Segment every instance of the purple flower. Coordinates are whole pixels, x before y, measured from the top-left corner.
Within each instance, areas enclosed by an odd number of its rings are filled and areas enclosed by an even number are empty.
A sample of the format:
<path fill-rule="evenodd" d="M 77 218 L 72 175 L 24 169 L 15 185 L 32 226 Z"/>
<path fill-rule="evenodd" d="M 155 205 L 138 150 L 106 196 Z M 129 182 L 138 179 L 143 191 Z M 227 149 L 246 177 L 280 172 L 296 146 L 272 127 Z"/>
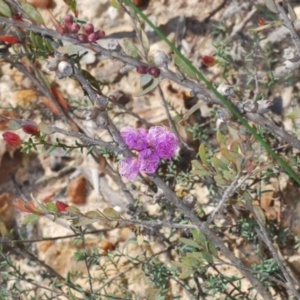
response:
<path fill-rule="evenodd" d="M 124 158 L 119 161 L 119 172 L 121 176 L 125 179 L 129 181 L 135 179 L 139 172 L 140 168 L 140 161 L 135 157 L 128 157 Z"/>
<path fill-rule="evenodd" d="M 172 133 L 167 130 L 167 128 L 159 126 L 154 126 L 149 129 L 149 131 L 147 137 L 148 142 L 149 146 L 153 147 L 154 150 L 159 157 L 163 159 L 171 159 L 175 152 L 178 146 L 178 140 L 176 136 Z"/>
<path fill-rule="evenodd" d="M 156 153 L 153 149 L 148 148 L 139 152 L 138 158 L 140 162 L 140 171 L 143 171 L 147 173 L 151 174 L 155 173 L 159 164 L 160 160 L 159 156 Z"/>
<path fill-rule="evenodd" d="M 133 129 L 133 128 L 129 126 L 124 126 L 120 131 L 121 136 L 128 147 L 135 150 L 139 151 L 143 150 L 147 148 L 147 130 L 143 128 Z"/>

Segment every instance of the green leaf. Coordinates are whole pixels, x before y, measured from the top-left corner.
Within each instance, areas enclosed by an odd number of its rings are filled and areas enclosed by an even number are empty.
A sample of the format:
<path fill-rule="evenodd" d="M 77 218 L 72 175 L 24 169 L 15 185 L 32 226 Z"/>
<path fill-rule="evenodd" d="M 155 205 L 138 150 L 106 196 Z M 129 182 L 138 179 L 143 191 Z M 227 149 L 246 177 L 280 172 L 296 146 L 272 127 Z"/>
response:
<path fill-rule="evenodd" d="M 204 251 L 202 252 L 201 253 L 201 254 L 204 260 L 211 264 L 213 263 L 213 258 L 211 254 L 205 251 Z"/>
<path fill-rule="evenodd" d="M 212 242 L 208 240 L 207 247 L 208 247 L 208 251 L 211 253 L 213 254 L 211 255 L 217 255 L 217 251 L 215 246 Z"/>
<path fill-rule="evenodd" d="M 197 260 L 197 265 L 200 264 L 204 263 L 203 262 L 202 252 L 189 252 L 191 253 L 187 253 L 187 257 L 191 257 Z"/>
<path fill-rule="evenodd" d="M 98 211 L 88 211 L 88 212 L 84 214 L 87 218 L 94 219 L 98 219 L 102 216 L 101 215 Z"/>
<path fill-rule="evenodd" d="M 291 112 L 287 114 L 286 113 L 286 117 L 292 119 L 292 120 L 297 119 L 299 119 L 300 117 L 300 109 L 296 109 Z"/>
<path fill-rule="evenodd" d="M 266 225 L 266 218 L 264 213 L 261 207 L 257 206 L 258 205 L 253 205 L 253 208 L 255 215 L 262 225 Z"/>
<path fill-rule="evenodd" d="M 222 176 L 219 174 L 215 176 L 214 177 L 215 182 L 216 180 L 217 185 L 221 186 L 222 187 L 227 186 L 228 184 L 228 182 L 224 180 Z"/>
<path fill-rule="evenodd" d="M 76 54 L 81 51 L 87 49 L 83 47 L 83 46 L 71 44 L 68 44 L 57 48 L 57 51 L 63 54 L 66 54 L 71 55 Z"/>
<path fill-rule="evenodd" d="M 199 265 L 199 264 L 198 260 L 192 257 L 186 257 L 188 256 L 182 258 L 182 263 L 188 266 L 189 267 L 195 267 Z"/>
<path fill-rule="evenodd" d="M 149 74 L 142 74 L 144 75 L 140 76 L 140 86 L 141 88 L 145 87 L 150 84 L 153 79 L 151 75 Z"/>
<path fill-rule="evenodd" d="M 189 77 L 196 80 L 198 79 L 198 77 L 194 71 L 177 55 L 176 54 L 172 54 L 172 57 L 174 62 L 178 67 L 180 70 L 181 71 Z"/>
<path fill-rule="evenodd" d="M 52 131 L 49 127 L 50 126 L 45 123 L 40 123 L 38 126 L 38 128 L 40 132 L 45 134 L 49 134 L 53 133 L 53 129 Z"/>
<path fill-rule="evenodd" d="M 109 221 L 111 222 L 106 222 L 106 225 L 111 228 L 116 228 L 119 224 L 119 222 L 117 221 Z"/>
<path fill-rule="evenodd" d="M 50 202 L 43 205 L 45 206 L 45 207 L 48 211 L 56 213 L 57 212 L 58 212 L 56 205 L 52 202 Z"/>
<path fill-rule="evenodd" d="M 115 8 L 118 9 L 120 9 L 121 8 L 120 3 L 116 0 L 110 0 L 110 5 Z"/>
<path fill-rule="evenodd" d="M 181 279 L 185 279 L 189 277 L 190 277 L 190 276 L 193 272 L 193 270 L 191 269 L 186 269 L 185 271 L 180 274 L 179 278 Z"/>
<path fill-rule="evenodd" d="M 221 145 L 225 145 L 225 138 L 223 134 L 219 131 L 217 131 L 216 137 L 219 144 Z"/>
<path fill-rule="evenodd" d="M 224 170 L 223 173 L 224 178 L 229 181 L 234 181 L 234 178 L 235 180 L 237 174 L 234 170 L 230 169 L 231 170 Z"/>
<path fill-rule="evenodd" d="M 275 13 L 278 13 L 275 2 L 273 1 L 275 0 L 264 0 L 264 1 L 266 5 L 269 10 Z"/>
<path fill-rule="evenodd" d="M 190 239 L 184 238 L 179 238 L 180 241 L 185 244 L 192 247 L 196 248 L 200 248 L 200 245 L 196 242 Z"/>
<path fill-rule="evenodd" d="M 150 49 L 150 45 L 148 37 L 146 33 L 142 28 L 141 31 L 141 35 L 142 43 L 146 53 L 146 57 L 148 54 Z"/>
<path fill-rule="evenodd" d="M 30 213 L 32 214 L 28 214 L 24 219 L 22 222 L 23 225 L 26 225 L 33 222 L 38 220 L 40 217 L 40 215 L 34 214 Z"/>
<path fill-rule="evenodd" d="M 21 4 L 22 8 L 26 14 L 27 14 L 30 19 L 39 25 L 44 25 L 44 22 L 42 17 L 38 10 L 34 8 L 31 4 L 25 2 Z"/>
<path fill-rule="evenodd" d="M 79 220 L 78 220 L 73 223 L 73 226 L 79 227 L 89 225 L 98 221 L 99 221 L 98 219 L 94 219 L 82 217 L 80 217 Z"/>
<path fill-rule="evenodd" d="M 80 210 L 76 207 L 74 206 L 70 206 L 66 208 L 66 211 L 72 214 L 76 214 L 75 215 L 81 214 Z"/>
<path fill-rule="evenodd" d="M 202 143 L 199 147 L 199 151 L 198 151 L 200 158 L 203 164 L 204 163 L 205 165 L 209 165 L 206 154 L 205 149 L 204 143 L 203 145 Z"/>
<path fill-rule="evenodd" d="M 196 242 L 204 246 L 206 244 L 207 240 L 207 239 L 203 233 L 195 229 L 192 229 L 191 232 Z"/>
<path fill-rule="evenodd" d="M 132 42 L 132 41 L 128 39 L 124 39 L 123 41 L 124 49 L 125 47 L 125 52 L 130 56 L 131 56 L 135 58 L 139 57 L 139 52 L 137 48 Z"/>
<path fill-rule="evenodd" d="M 108 207 L 104 209 L 103 212 L 103 213 L 107 218 L 112 219 L 121 219 L 121 217 L 119 213 L 112 208 L 110 207 Z"/>
<path fill-rule="evenodd" d="M 86 80 L 88 80 L 91 85 L 98 90 L 100 89 L 100 84 L 98 80 L 87 71 L 85 70 L 81 70 L 82 75 L 84 76 Z"/>
<path fill-rule="evenodd" d="M 9 5 L 2 0 L 0 0 L 0 14 L 6 17 L 11 17 L 12 15 L 11 9 L 10 9 Z"/>
<path fill-rule="evenodd" d="M 191 268 L 181 262 L 173 261 L 171 263 L 176 266 L 180 268 L 185 268 L 183 269 L 189 268 Z"/>
<path fill-rule="evenodd" d="M 159 84 L 161 79 L 160 78 L 160 77 L 156 78 L 153 78 L 152 83 L 146 88 L 141 91 L 136 95 L 134 96 L 141 96 L 146 94 L 152 90 Z"/>
<path fill-rule="evenodd" d="M 219 169 L 226 170 L 228 169 L 228 163 L 225 162 L 217 157 L 215 153 L 211 160 L 212 163 L 216 171 L 218 172 L 221 170 Z"/>
<path fill-rule="evenodd" d="M 17 130 L 17 129 L 21 128 L 21 124 L 20 124 L 14 120 L 10 120 L 6 125 L 9 129 L 13 130 Z"/>

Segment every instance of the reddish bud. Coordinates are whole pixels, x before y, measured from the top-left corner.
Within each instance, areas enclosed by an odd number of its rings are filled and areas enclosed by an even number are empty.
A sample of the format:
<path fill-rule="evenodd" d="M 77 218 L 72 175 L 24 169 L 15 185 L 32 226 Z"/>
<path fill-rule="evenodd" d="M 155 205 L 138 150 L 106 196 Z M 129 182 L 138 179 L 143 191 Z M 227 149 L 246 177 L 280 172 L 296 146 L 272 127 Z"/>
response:
<path fill-rule="evenodd" d="M 96 41 L 96 37 L 95 33 L 92 33 L 87 36 L 89 37 L 87 37 L 89 42 L 95 42 Z"/>
<path fill-rule="evenodd" d="M 265 19 L 263 17 L 259 17 L 257 21 L 257 23 L 259 26 L 263 26 L 265 23 Z"/>
<path fill-rule="evenodd" d="M 87 43 L 88 41 L 88 36 L 84 34 L 78 34 L 77 36 L 77 40 L 82 43 Z"/>
<path fill-rule="evenodd" d="M 207 65 L 205 66 L 211 67 L 215 65 L 216 64 L 216 60 L 215 57 L 207 55 L 203 56 L 201 60 L 202 64 Z"/>
<path fill-rule="evenodd" d="M 67 24 L 72 24 L 73 22 L 73 16 L 69 14 L 68 14 L 66 15 L 65 15 L 64 19 L 64 23 Z"/>
<path fill-rule="evenodd" d="M 63 35 L 63 34 L 68 33 L 69 33 L 69 27 L 65 24 L 59 24 L 61 25 L 56 28 L 56 29 L 59 33 Z"/>
<path fill-rule="evenodd" d="M 144 74 L 148 73 L 148 68 L 150 67 L 141 65 L 136 67 L 136 71 L 140 74 Z"/>
<path fill-rule="evenodd" d="M 23 126 L 22 124 L 22 129 L 25 133 L 30 134 L 35 134 L 38 130 L 38 126 L 35 124 L 24 124 Z"/>
<path fill-rule="evenodd" d="M 85 31 L 87 35 L 92 34 L 90 33 L 94 33 L 94 25 L 90 23 L 89 23 L 85 25 L 84 28 Z"/>
<path fill-rule="evenodd" d="M 21 143 L 21 139 L 20 138 L 18 134 L 17 136 L 17 134 L 13 132 L 7 131 L 2 134 L 3 138 L 8 144 L 12 146 L 16 146 L 20 144 Z"/>
<path fill-rule="evenodd" d="M 152 75 L 154 77 L 158 77 L 160 74 L 160 69 L 156 67 L 150 67 L 148 70 L 148 74 Z"/>
<path fill-rule="evenodd" d="M 102 30 L 98 30 L 95 32 L 96 38 L 96 40 L 103 38 L 105 36 L 105 32 Z"/>
<path fill-rule="evenodd" d="M 10 44 L 14 44 L 19 43 L 19 41 L 16 37 L 9 35 L 1 35 L 0 37 L 0 41 L 2 41 Z"/>
<path fill-rule="evenodd" d="M 80 25 L 77 23 L 73 23 L 69 28 L 69 32 L 72 33 L 78 33 L 78 32 L 80 29 Z"/>
<path fill-rule="evenodd" d="M 65 203 L 60 201 L 56 201 L 55 204 L 58 211 L 58 212 L 62 212 L 66 210 L 67 207 L 69 207 L 69 205 Z"/>
<path fill-rule="evenodd" d="M 18 12 L 20 13 L 16 13 L 12 15 L 13 20 L 22 21 L 22 13 Z"/>

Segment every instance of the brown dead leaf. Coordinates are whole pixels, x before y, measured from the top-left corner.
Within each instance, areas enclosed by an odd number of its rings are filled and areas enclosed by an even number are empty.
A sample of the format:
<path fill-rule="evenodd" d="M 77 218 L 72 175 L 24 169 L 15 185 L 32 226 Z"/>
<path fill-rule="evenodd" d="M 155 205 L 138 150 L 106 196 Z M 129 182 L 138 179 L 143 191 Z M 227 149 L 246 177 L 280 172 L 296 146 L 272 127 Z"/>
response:
<path fill-rule="evenodd" d="M 83 176 L 79 176 L 79 177 L 73 179 L 69 184 L 67 190 L 67 197 L 69 198 L 70 202 L 74 204 L 81 205 L 85 204 L 87 199 L 86 182 L 84 177 Z"/>
<path fill-rule="evenodd" d="M 15 110 L 0 110 L 0 114 L 7 117 L 17 118 L 19 117 L 17 111 Z M 0 130 L 1 130 L 5 129 L 7 124 L 10 121 L 4 120 L 0 120 Z"/>
<path fill-rule="evenodd" d="M 37 91 L 32 89 L 22 89 L 24 90 L 20 90 L 13 92 L 12 96 L 14 101 L 19 105 L 23 107 L 25 107 L 35 101 L 37 96 Z"/>
<path fill-rule="evenodd" d="M 9 230 L 13 227 L 14 219 L 14 208 L 12 200 L 13 200 L 11 194 L 7 192 L 6 192 L 0 195 L 0 215 L 1 219 L 4 223 L 7 229 Z"/>

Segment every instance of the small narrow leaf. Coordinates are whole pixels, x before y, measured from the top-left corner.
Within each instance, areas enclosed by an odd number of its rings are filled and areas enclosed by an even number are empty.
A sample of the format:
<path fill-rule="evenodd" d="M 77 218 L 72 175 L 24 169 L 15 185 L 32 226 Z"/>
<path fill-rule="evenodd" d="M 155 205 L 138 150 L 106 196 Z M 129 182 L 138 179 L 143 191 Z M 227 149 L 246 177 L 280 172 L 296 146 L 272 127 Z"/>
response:
<path fill-rule="evenodd" d="M 275 13 L 278 13 L 275 2 L 273 1 L 275 0 L 264 0 L 264 1 L 266 5 L 269 10 Z"/>
<path fill-rule="evenodd" d="M 11 9 L 10 9 L 9 5 L 2 0 L 0 0 L 0 14 L 6 17 L 11 17 L 12 15 Z"/>
<path fill-rule="evenodd" d="M 40 217 L 40 215 L 34 214 L 28 214 L 24 219 L 22 222 L 23 225 L 26 225 L 33 222 L 38 220 Z"/>
<path fill-rule="evenodd" d="M 77 227 L 79 227 L 89 225 L 98 221 L 100 220 L 96 219 L 92 219 L 83 217 L 80 217 L 79 220 L 74 222 L 73 225 Z"/>
<path fill-rule="evenodd" d="M 108 207 L 104 209 L 103 212 L 103 213 L 107 218 L 112 219 L 120 219 L 121 217 L 119 213 L 112 208 L 110 207 Z"/>
<path fill-rule="evenodd" d="M 300 109 L 296 109 L 291 112 L 287 114 L 286 113 L 286 117 L 292 119 L 292 120 L 297 119 L 299 119 L 300 117 Z"/>
<path fill-rule="evenodd" d="M 175 54 L 172 55 L 174 63 L 177 65 L 180 70 L 181 71 L 188 76 L 193 79 L 198 79 L 197 75 L 195 73 L 180 57 Z"/>
<path fill-rule="evenodd" d="M 157 87 L 157 86 L 160 82 L 161 79 L 158 77 L 159 78 L 154 78 L 151 84 L 146 88 L 141 91 L 136 95 L 134 96 L 140 96 L 144 95 L 148 93 L 156 87 Z"/>
<path fill-rule="evenodd" d="M 191 269 L 186 269 L 185 271 L 180 274 L 179 278 L 182 279 L 187 279 L 189 276 L 190 278 L 190 276 L 193 272 L 193 270 Z"/>
<path fill-rule="evenodd" d="M 201 251 L 201 254 L 204 260 L 211 264 L 213 263 L 213 258 L 211 254 L 207 252 L 203 251 L 202 253 Z"/>
<path fill-rule="evenodd" d="M 198 153 L 203 164 L 207 165 L 209 164 L 207 158 L 205 150 L 205 148 L 204 144 L 202 144 L 199 146 L 199 150 Z"/>
<path fill-rule="evenodd" d="M 85 50 L 85 48 L 79 45 L 68 44 L 57 48 L 57 51 L 61 53 L 71 55 L 76 54 L 81 51 L 84 50 Z"/>
<path fill-rule="evenodd" d="M 6 127 L 12 130 L 16 130 L 22 127 L 21 126 L 18 122 L 17 122 L 14 120 L 10 120 L 7 124 L 6 126 L 8 126 Z"/>
<path fill-rule="evenodd" d="M 70 206 L 66 208 L 66 211 L 73 214 L 81 214 L 80 210 L 76 207 L 74 206 Z"/>
<path fill-rule="evenodd" d="M 141 88 L 142 88 L 150 84 L 152 80 L 153 80 L 151 75 L 149 74 L 143 74 L 140 78 L 140 84 Z"/>
<path fill-rule="evenodd" d="M 116 9 L 120 9 L 121 8 L 120 3 L 116 0 L 110 0 L 110 5 Z"/>
<path fill-rule="evenodd" d="M 123 42 L 123 46 L 124 44 L 125 51 L 128 55 L 133 57 L 136 58 L 139 56 L 139 52 L 137 48 L 132 42 L 132 41 L 128 39 L 124 39 Z"/>
<path fill-rule="evenodd" d="M 266 224 L 266 218 L 264 213 L 261 207 L 257 206 L 258 205 L 253 205 L 253 208 L 255 215 L 260 222 L 261 224 L 265 226 Z"/>
<path fill-rule="evenodd" d="M 180 241 L 185 244 L 192 247 L 196 248 L 200 248 L 200 246 L 197 242 L 190 239 L 184 238 L 179 238 Z"/>
<path fill-rule="evenodd" d="M 143 243 L 144 241 L 144 236 L 141 234 L 137 236 L 137 242 L 140 247 Z"/>
<path fill-rule="evenodd" d="M 97 219 L 101 217 L 100 213 L 97 211 L 90 211 L 86 213 L 85 212 L 85 216 L 88 218 L 93 219 Z"/>
<path fill-rule="evenodd" d="M 25 2 L 21 4 L 22 8 L 26 14 L 27 14 L 30 19 L 39 25 L 44 25 L 44 22 L 42 17 L 38 10 L 31 5 L 31 4 Z"/>

